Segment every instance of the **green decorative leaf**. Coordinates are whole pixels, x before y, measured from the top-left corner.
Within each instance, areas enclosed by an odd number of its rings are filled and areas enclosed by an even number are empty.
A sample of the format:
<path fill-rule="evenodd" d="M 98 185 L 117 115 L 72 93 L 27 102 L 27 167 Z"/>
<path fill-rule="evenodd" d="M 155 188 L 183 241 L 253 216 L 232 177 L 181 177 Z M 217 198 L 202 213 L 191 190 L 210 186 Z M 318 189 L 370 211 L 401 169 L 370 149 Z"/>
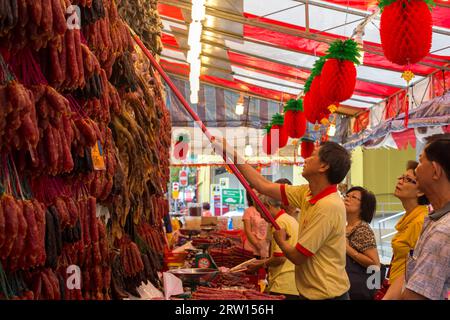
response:
<path fill-rule="evenodd" d="M 349 39 L 344 41 L 340 40 L 337 40 L 332 43 L 327 51 L 327 58 L 331 58 L 343 60 L 348 60 L 353 62 L 356 64 L 360 64 L 358 59 L 361 55 L 359 50 L 358 45 L 353 39 Z"/>
<path fill-rule="evenodd" d="M 304 87 L 304 93 L 307 93 L 310 89 L 310 87 L 314 78 L 318 75 L 320 75 L 324 64 L 325 64 L 326 60 L 329 57 L 325 56 L 323 56 L 316 60 L 311 71 L 311 73 L 307 80 L 306 81 Z"/>
<path fill-rule="evenodd" d="M 286 104 L 284 107 L 284 112 L 291 110 L 294 111 L 303 111 L 303 100 L 301 99 L 296 100 L 294 99 L 290 99 Z"/>
<path fill-rule="evenodd" d="M 177 142 L 181 142 L 188 143 L 190 142 L 189 135 L 187 133 L 183 133 L 179 135 L 178 136 L 176 140 Z"/>
<path fill-rule="evenodd" d="M 314 144 L 315 140 L 313 139 L 308 137 L 304 137 L 300 139 L 303 143 L 303 141 L 306 142 L 313 142 Z"/>
<path fill-rule="evenodd" d="M 278 113 L 274 114 L 276 115 L 273 115 L 271 123 L 272 127 L 274 125 L 278 125 L 282 126 L 284 123 L 284 116 Z"/>
<path fill-rule="evenodd" d="M 399 0 L 380 0 L 378 4 L 378 5 L 382 12 L 384 8 L 397 1 Z M 432 0 L 423 0 L 428 6 L 429 10 L 432 11 L 432 10 L 436 5 L 436 3 Z M 409 1 L 411 0 L 407 0 Z"/>
<path fill-rule="evenodd" d="M 264 129 L 266 131 L 265 134 L 269 134 L 272 127 L 272 124 L 269 124 L 265 126 Z"/>

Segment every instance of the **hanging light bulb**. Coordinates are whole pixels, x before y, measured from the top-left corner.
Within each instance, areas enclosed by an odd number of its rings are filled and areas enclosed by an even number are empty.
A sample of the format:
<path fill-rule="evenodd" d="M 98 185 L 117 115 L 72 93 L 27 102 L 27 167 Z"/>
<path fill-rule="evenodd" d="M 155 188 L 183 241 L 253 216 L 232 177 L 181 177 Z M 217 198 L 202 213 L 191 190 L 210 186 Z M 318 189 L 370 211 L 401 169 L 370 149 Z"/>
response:
<path fill-rule="evenodd" d="M 195 91 L 191 93 L 190 98 L 190 102 L 193 104 L 197 104 L 198 102 L 198 92 L 195 92 Z"/>
<path fill-rule="evenodd" d="M 205 16 L 205 11 L 204 0 L 194 0 L 192 4 L 192 6 L 191 17 L 193 21 L 200 21 L 204 20 Z"/>
<path fill-rule="evenodd" d="M 253 149 L 251 145 L 249 144 L 248 143 L 245 147 L 245 148 L 244 152 L 245 156 L 249 157 L 253 155 Z"/>
<path fill-rule="evenodd" d="M 327 135 L 330 136 L 335 136 L 336 132 L 336 125 L 333 123 L 332 122 L 328 128 Z"/>
<path fill-rule="evenodd" d="M 235 111 L 237 115 L 243 115 L 244 113 L 244 99 L 243 95 L 241 95 L 236 105 L 236 111 Z"/>
<path fill-rule="evenodd" d="M 200 87 L 200 81 L 199 79 L 201 71 L 201 63 L 200 58 L 202 47 L 201 38 L 203 25 L 202 27 L 202 22 L 205 18 L 205 5 L 204 7 L 205 0 L 193 0 L 192 3 L 191 13 L 192 21 L 189 27 L 188 40 L 188 44 L 190 48 L 187 55 L 187 60 L 190 65 L 190 100 L 192 104 L 197 104 L 199 99 L 198 94 Z"/>

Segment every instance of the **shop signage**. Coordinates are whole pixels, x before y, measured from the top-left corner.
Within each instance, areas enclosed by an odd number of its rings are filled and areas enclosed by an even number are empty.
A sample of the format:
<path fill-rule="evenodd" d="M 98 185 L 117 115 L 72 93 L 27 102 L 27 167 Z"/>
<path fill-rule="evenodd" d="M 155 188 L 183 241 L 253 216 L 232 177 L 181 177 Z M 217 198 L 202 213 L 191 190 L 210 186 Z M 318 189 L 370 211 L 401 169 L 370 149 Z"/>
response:
<path fill-rule="evenodd" d="M 243 205 L 244 203 L 244 190 L 242 189 L 222 189 L 222 203 L 224 204 L 237 205 Z"/>

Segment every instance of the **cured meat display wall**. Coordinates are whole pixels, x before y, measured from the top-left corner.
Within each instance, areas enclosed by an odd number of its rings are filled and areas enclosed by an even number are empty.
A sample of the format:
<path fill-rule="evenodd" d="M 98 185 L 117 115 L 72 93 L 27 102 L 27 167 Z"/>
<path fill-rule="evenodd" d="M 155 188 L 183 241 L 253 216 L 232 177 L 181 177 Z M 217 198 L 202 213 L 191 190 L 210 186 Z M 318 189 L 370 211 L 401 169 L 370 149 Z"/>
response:
<path fill-rule="evenodd" d="M 164 104 L 162 84 L 133 42 L 126 22 L 120 17 L 115 0 L 1 0 L 0 12 L 0 299 L 122 299 L 131 294 L 139 297 L 136 288 L 149 281 L 156 287 L 161 287 L 157 272 L 162 269 L 165 238 L 162 220 L 168 213 L 168 204 L 165 198 L 169 176 L 170 116 Z M 145 34 L 145 28 L 151 28 L 146 44 L 158 46 L 159 24 L 142 27 L 138 32 Z M 121 0 L 120 5 L 126 11 L 128 1 Z M 158 47 L 148 49 L 158 52 Z"/>

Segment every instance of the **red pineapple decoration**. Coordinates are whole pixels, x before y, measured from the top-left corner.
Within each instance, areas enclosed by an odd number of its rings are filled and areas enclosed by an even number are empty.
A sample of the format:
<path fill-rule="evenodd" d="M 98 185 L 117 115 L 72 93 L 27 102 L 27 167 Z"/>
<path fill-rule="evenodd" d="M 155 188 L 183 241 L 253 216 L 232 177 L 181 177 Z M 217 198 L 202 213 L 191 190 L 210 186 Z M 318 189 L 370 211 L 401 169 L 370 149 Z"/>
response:
<path fill-rule="evenodd" d="M 431 47 L 432 39 L 432 23 L 431 8 L 436 4 L 431 0 L 381 0 L 379 6 L 382 10 L 380 25 L 380 34 L 382 47 L 385 55 L 388 60 L 399 65 L 408 65 L 415 64 L 428 55 Z"/>
<path fill-rule="evenodd" d="M 303 107 L 303 101 L 299 99 L 299 100 L 292 99 L 287 102 L 284 108 L 284 125 L 287 135 L 292 138 L 301 138 L 304 134 L 306 130 L 306 119 Z"/>
<path fill-rule="evenodd" d="M 302 139 L 301 146 L 301 157 L 304 159 L 309 158 L 312 154 L 314 150 L 314 141 L 307 139 Z"/>
<path fill-rule="evenodd" d="M 270 133 L 272 137 L 272 141 L 278 138 L 278 147 L 281 148 L 285 147 L 287 144 L 289 137 L 287 133 L 286 129 L 284 125 L 284 116 L 278 113 L 277 113 L 272 117 L 271 128 Z"/>
<path fill-rule="evenodd" d="M 186 134 L 180 134 L 177 139 L 177 141 L 174 146 L 174 151 L 173 155 L 175 159 L 180 160 L 184 160 L 186 159 L 189 147 L 189 136 Z"/>
<path fill-rule="evenodd" d="M 307 117 L 308 121 L 314 124 L 317 122 L 321 122 L 328 117 L 331 112 L 328 108 L 329 105 L 331 105 L 331 101 L 327 99 L 322 95 L 321 90 L 321 75 L 317 75 L 312 82 L 310 91 L 308 92 L 310 101 L 309 100 L 310 110 L 309 112 L 305 112 Z"/>
<path fill-rule="evenodd" d="M 305 116 L 308 121 L 313 124 L 317 122 L 321 122 L 323 118 L 327 118 L 330 112 L 327 108 L 330 103 L 328 100 L 323 97 L 320 91 L 321 75 L 322 69 L 324 64 L 326 60 L 326 56 L 318 59 L 314 64 L 313 68 L 309 77 L 305 82 L 304 91 L 305 94 L 303 103 Z"/>
<path fill-rule="evenodd" d="M 357 43 L 351 39 L 345 40 L 347 41 L 337 40 L 331 44 L 327 52 L 327 59 L 323 66 L 321 74 L 320 91 L 321 95 L 327 100 L 336 105 L 352 97 L 355 88 L 357 71 L 354 65 L 359 63 L 358 58 L 360 55 Z"/>
<path fill-rule="evenodd" d="M 271 125 L 269 125 L 264 129 L 266 130 L 266 134 L 264 136 L 262 144 L 263 146 L 263 150 L 266 154 L 271 155 L 278 151 L 278 144 L 276 140 L 274 141 L 272 138 L 271 129 Z M 272 142 L 275 142 L 273 145 Z"/>

